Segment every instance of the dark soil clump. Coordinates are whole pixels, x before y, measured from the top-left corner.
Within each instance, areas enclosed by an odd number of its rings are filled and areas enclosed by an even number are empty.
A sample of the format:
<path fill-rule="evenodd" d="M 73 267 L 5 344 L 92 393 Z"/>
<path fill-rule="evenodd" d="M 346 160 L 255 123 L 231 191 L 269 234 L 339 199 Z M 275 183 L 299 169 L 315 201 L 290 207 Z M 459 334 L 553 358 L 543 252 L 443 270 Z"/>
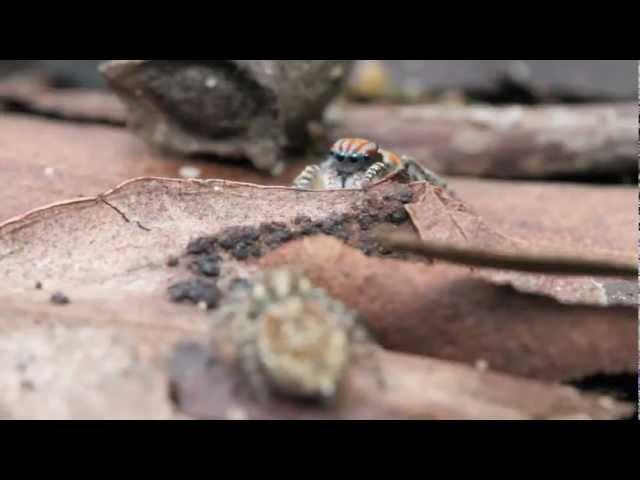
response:
<path fill-rule="evenodd" d="M 168 289 L 169 296 L 172 302 L 179 303 L 183 303 L 188 302 L 197 305 L 205 303 L 208 308 L 214 308 L 218 306 L 222 295 L 216 284 L 211 282 L 199 279 L 195 279 L 175 284 Z"/>

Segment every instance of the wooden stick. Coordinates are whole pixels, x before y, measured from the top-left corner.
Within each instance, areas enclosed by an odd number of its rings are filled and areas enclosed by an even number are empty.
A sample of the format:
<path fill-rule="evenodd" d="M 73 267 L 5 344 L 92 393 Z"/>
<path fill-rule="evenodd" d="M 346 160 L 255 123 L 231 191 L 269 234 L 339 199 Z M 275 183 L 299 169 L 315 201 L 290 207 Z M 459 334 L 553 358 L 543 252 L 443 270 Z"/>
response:
<path fill-rule="evenodd" d="M 638 259 L 634 256 L 629 255 L 611 256 L 580 256 L 558 251 L 527 250 L 511 251 L 496 249 L 491 249 L 423 241 L 411 235 L 382 233 L 378 235 L 378 240 L 389 249 L 404 250 L 453 263 L 488 268 L 521 271 L 535 273 L 588 276 L 638 277 Z"/>

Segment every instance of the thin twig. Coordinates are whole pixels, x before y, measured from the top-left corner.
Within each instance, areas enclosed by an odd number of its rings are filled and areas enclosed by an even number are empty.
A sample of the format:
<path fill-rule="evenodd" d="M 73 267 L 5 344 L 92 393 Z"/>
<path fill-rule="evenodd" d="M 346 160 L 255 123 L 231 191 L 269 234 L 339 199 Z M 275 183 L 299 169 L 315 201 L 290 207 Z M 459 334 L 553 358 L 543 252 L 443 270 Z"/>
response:
<path fill-rule="evenodd" d="M 524 250 L 512 251 L 464 246 L 433 242 L 426 242 L 410 235 L 381 233 L 378 237 L 379 242 L 390 249 L 403 250 L 454 263 L 487 268 L 550 274 L 587 276 L 638 277 L 638 259 L 632 255 L 610 256 L 595 255 L 583 256 L 573 255 L 569 253 L 537 250 Z"/>

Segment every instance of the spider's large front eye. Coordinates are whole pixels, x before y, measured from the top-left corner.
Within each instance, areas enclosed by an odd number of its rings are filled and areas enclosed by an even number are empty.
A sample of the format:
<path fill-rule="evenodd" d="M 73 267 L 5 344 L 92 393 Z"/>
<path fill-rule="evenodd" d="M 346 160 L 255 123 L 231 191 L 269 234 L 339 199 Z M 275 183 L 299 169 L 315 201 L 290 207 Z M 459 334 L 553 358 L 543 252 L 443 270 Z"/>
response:
<path fill-rule="evenodd" d="M 356 155 L 350 157 L 350 161 L 353 163 L 358 163 L 361 159 L 361 157 Z"/>

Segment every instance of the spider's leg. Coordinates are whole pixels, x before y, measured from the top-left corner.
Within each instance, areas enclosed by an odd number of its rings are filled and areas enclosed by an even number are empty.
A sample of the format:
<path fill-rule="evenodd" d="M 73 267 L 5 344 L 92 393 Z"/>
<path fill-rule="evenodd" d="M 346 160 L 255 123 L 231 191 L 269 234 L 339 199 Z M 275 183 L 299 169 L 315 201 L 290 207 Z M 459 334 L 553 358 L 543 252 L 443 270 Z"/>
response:
<path fill-rule="evenodd" d="M 447 188 L 447 183 L 440 177 L 432 171 L 425 167 L 419 164 L 413 159 L 409 157 L 403 157 L 403 164 L 412 181 L 426 181 L 436 186 Z"/>
<path fill-rule="evenodd" d="M 242 378 L 246 385 L 249 389 L 253 399 L 262 404 L 268 403 L 271 396 L 269 383 L 264 373 L 259 360 L 257 352 L 253 343 L 248 342 L 243 345 L 240 345 L 238 349 L 238 364 Z"/>
<path fill-rule="evenodd" d="M 375 163 L 369 168 L 365 174 L 365 178 L 367 182 L 371 182 L 375 179 L 385 174 L 390 170 L 387 164 L 381 161 Z"/>
<path fill-rule="evenodd" d="M 318 174 L 321 168 L 319 165 L 312 165 L 306 167 L 293 183 L 294 188 L 306 189 L 310 189 L 313 185 L 314 181 Z"/>
<path fill-rule="evenodd" d="M 261 403 L 267 403 L 270 397 L 270 391 L 269 382 L 262 368 L 257 346 L 258 326 L 251 318 L 251 313 L 246 305 L 241 305 L 239 311 L 235 311 L 235 317 L 231 323 L 231 336 L 234 346 L 235 353 L 234 370 L 243 389 L 247 389 L 252 399 Z"/>
<path fill-rule="evenodd" d="M 416 162 L 413 158 L 407 157 L 402 157 L 404 168 L 412 182 L 413 181 L 424 181 L 441 188 L 447 191 L 452 197 L 457 198 L 455 193 L 441 177 L 429 169 Z"/>

